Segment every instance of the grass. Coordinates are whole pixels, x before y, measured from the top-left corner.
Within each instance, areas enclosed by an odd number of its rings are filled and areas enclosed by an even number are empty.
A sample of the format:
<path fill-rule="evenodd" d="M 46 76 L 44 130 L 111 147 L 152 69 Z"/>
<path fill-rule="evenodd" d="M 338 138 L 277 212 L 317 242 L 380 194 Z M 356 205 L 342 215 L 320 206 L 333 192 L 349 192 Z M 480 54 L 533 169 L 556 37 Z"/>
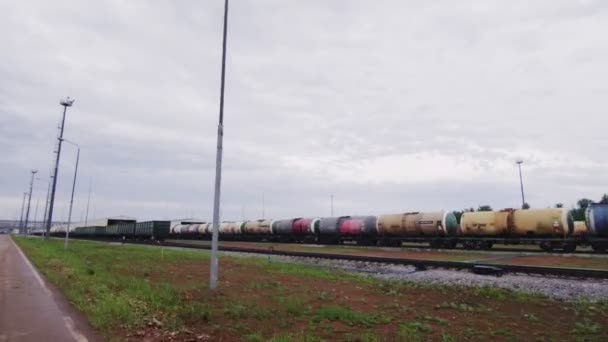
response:
<path fill-rule="evenodd" d="M 53 240 L 46 243 L 40 239 L 16 239 L 46 277 L 62 290 L 66 296 L 78 309 L 87 314 L 92 325 L 99 330 L 107 332 L 118 326 L 130 328 L 141 326 L 153 319 L 161 320 L 168 328 L 177 328 L 194 314 L 206 318 L 210 317 L 208 311 L 198 303 L 184 300 L 173 287 L 166 283 L 152 284 L 145 275 L 163 266 L 158 261 L 161 250 L 128 246 L 117 246 L 121 253 L 107 253 L 107 245 L 90 242 L 71 242 L 68 251 L 57 253 L 59 242 Z M 164 255 L 165 262 L 173 262 L 186 259 L 206 259 L 199 253 L 179 253 L 165 250 Z M 116 276 L 124 271 L 123 265 L 130 265 L 141 270 L 142 278 Z M 103 263 L 96 262 L 104 259 Z"/>
<path fill-rule="evenodd" d="M 531 336 L 521 332 L 524 326 L 546 340 L 564 339 L 607 340 L 608 303 L 583 300 L 573 304 L 554 302 L 539 296 L 491 287 L 469 288 L 385 280 L 317 267 L 308 267 L 256 258 L 221 257 L 220 289 L 211 297 L 206 286 L 208 275 L 208 252 L 156 248 L 77 241 L 72 242 L 67 252 L 63 250 L 62 241 L 14 238 L 24 251 L 43 274 L 109 339 L 123 340 L 134 332 L 159 333 L 152 340 L 188 340 L 199 334 L 212 336 L 211 340 L 278 341 L 419 341 L 430 340 L 451 341 L 465 339 L 525 339 Z M 513 310 L 500 310 L 508 305 Z"/>

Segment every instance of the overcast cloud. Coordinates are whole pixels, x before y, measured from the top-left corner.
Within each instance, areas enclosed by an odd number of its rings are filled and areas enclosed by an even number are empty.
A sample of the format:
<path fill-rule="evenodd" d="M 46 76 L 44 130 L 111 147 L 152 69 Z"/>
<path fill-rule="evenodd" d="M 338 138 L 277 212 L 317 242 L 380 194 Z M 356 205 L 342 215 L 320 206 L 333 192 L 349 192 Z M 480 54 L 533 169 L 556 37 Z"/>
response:
<path fill-rule="evenodd" d="M 330 214 L 330 195 L 334 193 L 336 214 L 375 214 L 414 210 L 459 209 L 488 203 L 496 208 L 520 206 L 519 180 L 515 160 L 522 157 L 527 200 L 534 207 L 546 207 L 561 202 L 571 206 L 580 197 L 598 198 L 608 190 L 608 81 L 608 1 L 487 1 L 232 0 L 230 9 L 226 89 L 222 219 L 261 218 L 264 195 L 266 218 Z M 61 109 L 58 100 L 69 95 L 77 100 L 68 112 L 65 137 L 82 145 L 81 170 L 74 210 L 76 221 L 83 215 L 90 180 L 93 188 L 90 216 L 129 215 L 142 219 L 187 217 L 211 218 L 219 92 L 223 1 L 66 1 L 0 0 L 0 218 L 18 218 L 22 194 L 28 187 L 30 168 L 40 169 L 32 204 L 40 198 L 40 219 Z M 75 153 L 73 146 L 63 145 L 55 218 L 66 219 Z"/>

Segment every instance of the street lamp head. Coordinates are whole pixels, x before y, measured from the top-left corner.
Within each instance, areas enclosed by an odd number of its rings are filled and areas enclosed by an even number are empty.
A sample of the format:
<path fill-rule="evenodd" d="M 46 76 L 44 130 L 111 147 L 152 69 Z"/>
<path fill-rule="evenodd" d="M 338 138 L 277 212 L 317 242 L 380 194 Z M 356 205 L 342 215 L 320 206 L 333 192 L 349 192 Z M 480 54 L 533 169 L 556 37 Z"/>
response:
<path fill-rule="evenodd" d="M 74 99 L 70 99 L 70 97 L 68 97 L 64 100 L 61 100 L 59 104 L 65 107 L 71 107 L 73 104 L 75 100 Z"/>
<path fill-rule="evenodd" d="M 39 171 L 34 169 L 32 170 L 31 171 L 32 174 L 35 174 Z"/>
<path fill-rule="evenodd" d="M 518 164 L 522 164 L 524 161 L 520 159 L 521 160 L 517 160 L 516 163 Z"/>

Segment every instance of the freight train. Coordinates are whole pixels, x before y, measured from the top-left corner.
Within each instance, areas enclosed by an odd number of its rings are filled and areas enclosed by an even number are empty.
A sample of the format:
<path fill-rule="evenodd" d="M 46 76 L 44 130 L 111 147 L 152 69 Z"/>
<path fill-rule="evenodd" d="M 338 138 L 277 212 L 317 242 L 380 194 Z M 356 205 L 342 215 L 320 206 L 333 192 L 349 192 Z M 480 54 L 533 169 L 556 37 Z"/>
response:
<path fill-rule="evenodd" d="M 586 212 L 586 222 L 580 221 L 575 222 L 567 209 L 560 208 L 538 209 L 506 209 L 498 211 L 476 212 L 464 212 L 459 223 L 453 213 L 444 211 L 430 212 L 412 212 L 374 216 L 348 216 L 317 218 L 296 218 L 280 220 L 267 219 L 243 221 L 232 221 L 220 223 L 218 231 L 222 240 L 253 241 L 298 242 L 329 244 L 335 244 L 352 241 L 360 245 L 400 246 L 404 242 L 424 242 L 435 248 L 453 248 L 460 244 L 467 249 L 490 249 L 495 243 L 510 244 L 536 244 L 545 251 L 562 250 L 566 252 L 573 252 L 578 245 L 590 245 L 594 250 L 605 251 L 608 247 L 608 205 L 593 204 Z M 174 222 L 171 226 L 170 237 L 182 239 L 210 239 L 212 232 L 212 224 L 208 222 Z"/>
<path fill-rule="evenodd" d="M 296 218 L 277 220 L 266 219 L 222 222 L 218 231 L 222 240 L 290 242 L 332 244 L 354 242 L 360 245 L 398 246 L 405 242 L 424 242 L 435 248 L 453 248 L 460 244 L 467 249 L 489 249 L 495 244 L 536 244 L 546 251 L 561 250 L 572 253 L 578 245 L 590 245 L 595 251 L 605 251 L 608 247 L 608 204 L 591 204 L 586 212 L 586 222 L 575 222 L 567 209 L 560 208 L 538 209 L 507 209 L 496 211 L 464 212 L 459 223 L 454 213 L 446 211 L 426 212 L 411 212 L 373 216 L 347 216 L 316 218 Z M 210 239 L 212 234 L 212 223 L 194 220 L 137 222 L 133 219 L 118 217 L 87 225 L 77 224 L 70 228 L 70 235 L 79 237 L 131 239 Z M 51 235 L 60 236 L 65 235 L 66 226 L 54 226 Z"/>

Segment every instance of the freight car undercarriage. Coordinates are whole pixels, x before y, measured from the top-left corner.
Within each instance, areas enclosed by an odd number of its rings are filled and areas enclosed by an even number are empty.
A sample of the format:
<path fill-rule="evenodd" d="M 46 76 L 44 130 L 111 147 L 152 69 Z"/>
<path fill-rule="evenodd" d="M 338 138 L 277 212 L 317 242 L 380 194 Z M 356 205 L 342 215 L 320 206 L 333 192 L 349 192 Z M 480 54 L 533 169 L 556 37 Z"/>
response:
<path fill-rule="evenodd" d="M 372 246 L 401 247 L 403 243 L 412 243 L 429 244 L 430 248 L 443 249 L 452 249 L 461 245 L 464 249 L 473 250 L 489 250 L 495 245 L 516 245 L 537 246 L 544 251 L 549 252 L 557 251 L 569 253 L 575 251 L 578 246 L 589 246 L 598 252 L 605 252 L 608 248 L 608 238 L 554 238 L 532 237 L 521 238 L 505 237 L 392 237 L 366 236 L 312 235 L 299 235 L 247 234 L 239 234 L 235 235 L 221 235 L 220 239 L 226 241 L 271 242 L 321 244 L 325 245 L 354 243 L 360 246 Z M 182 239 L 210 240 L 212 236 L 189 235 L 175 235 L 170 238 Z"/>

